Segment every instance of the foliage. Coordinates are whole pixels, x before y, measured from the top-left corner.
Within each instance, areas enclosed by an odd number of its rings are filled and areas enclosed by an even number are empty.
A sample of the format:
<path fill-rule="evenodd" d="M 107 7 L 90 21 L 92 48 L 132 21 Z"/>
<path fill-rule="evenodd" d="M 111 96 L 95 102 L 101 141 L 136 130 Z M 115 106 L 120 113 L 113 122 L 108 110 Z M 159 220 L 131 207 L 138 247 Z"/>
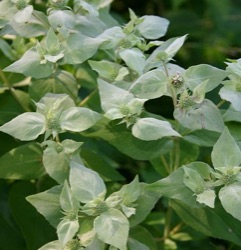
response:
<path fill-rule="evenodd" d="M 27 0 L 3 0 L 0 4 L 1 11 L 0 18 L 1 34 L 0 47 L 2 55 L 0 91 L 1 99 L 0 136 L 2 143 L 0 162 L 1 208 L 2 212 L 0 219 L 4 231 L 0 233 L 1 249 L 57 250 L 98 249 L 120 250 L 195 249 L 215 249 L 210 242 L 210 237 L 220 239 L 234 249 L 241 247 L 241 215 L 239 207 L 241 203 L 241 139 L 240 135 L 241 93 L 241 59 L 227 61 L 225 70 L 206 64 L 193 65 L 185 69 L 178 65 L 173 59 L 189 37 L 185 35 L 164 39 L 170 23 L 166 18 L 152 15 L 138 16 L 129 9 L 130 21 L 121 26 L 109 13 L 111 0 L 73 0 L 50 0 L 43 11 L 37 10 L 36 5 Z M 171 98 L 174 109 L 172 120 L 146 111 L 146 103 L 161 97 Z M 219 103 L 215 103 L 208 95 L 219 89 Z M 209 160 L 201 157 L 204 147 L 208 152 Z M 10 142 L 4 147 L 5 140 Z"/>

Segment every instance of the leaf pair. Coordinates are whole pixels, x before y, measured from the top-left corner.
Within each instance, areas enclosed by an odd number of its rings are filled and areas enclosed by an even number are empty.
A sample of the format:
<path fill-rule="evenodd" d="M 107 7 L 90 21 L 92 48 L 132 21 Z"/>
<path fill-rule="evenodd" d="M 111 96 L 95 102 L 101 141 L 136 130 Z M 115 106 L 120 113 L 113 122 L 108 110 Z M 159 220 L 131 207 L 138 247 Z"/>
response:
<path fill-rule="evenodd" d="M 0 127 L 0 131 L 7 133 L 18 139 L 25 141 L 36 139 L 40 135 L 46 132 L 45 137 L 49 137 L 52 133 L 53 137 L 55 137 L 59 134 L 67 130 L 78 132 L 84 131 L 94 125 L 101 117 L 99 114 L 86 108 L 82 108 L 76 107 L 72 99 L 68 96 L 64 94 L 47 94 L 36 104 L 37 108 L 37 112 L 27 112 L 20 115 L 15 118 L 9 122 Z"/>

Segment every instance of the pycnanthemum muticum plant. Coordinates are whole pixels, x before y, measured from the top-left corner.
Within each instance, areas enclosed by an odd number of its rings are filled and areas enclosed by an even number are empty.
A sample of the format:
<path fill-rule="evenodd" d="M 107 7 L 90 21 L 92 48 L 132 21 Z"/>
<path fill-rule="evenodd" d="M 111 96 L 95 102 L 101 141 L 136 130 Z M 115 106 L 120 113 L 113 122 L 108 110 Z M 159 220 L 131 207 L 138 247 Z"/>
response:
<path fill-rule="evenodd" d="M 195 65 L 185 69 L 174 63 L 173 58 L 187 39 L 187 35 L 164 40 L 169 24 L 167 19 L 150 15 L 139 17 L 130 9 L 130 21 L 122 26 L 109 13 L 110 0 L 83 1 L 50 0 L 44 7 L 45 12 L 34 9 L 35 1 L 21 0 L 4 0 L 0 2 L 1 47 L 4 60 L 12 61 L 0 73 L 0 96 L 13 105 L 12 109 L 2 112 L 0 131 L 15 138 L 11 150 L 0 157 L 0 178 L 12 180 L 9 205 L 16 221 L 8 225 L 8 218 L 5 229 L 17 240 L 12 242 L 10 247 L 0 238 L 1 249 L 20 249 L 61 250 L 94 250 L 115 249 L 124 250 L 191 249 L 199 231 L 203 239 L 200 250 L 208 242 L 206 236 L 211 236 L 241 247 L 241 214 L 239 208 L 241 204 L 241 136 L 241 59 L 228 61 L 225 71 L 206 64 Z M 173 119 L 168 119 L 146 111 L 146 102 L 164 96 L 171 97 L 174 106 Z M 218 104 L 207 97 L 219 87 L 220 100 Z M 209 148 L 208 160 L 201 157 L 204 147 Z M 22 236 L 12 229 L 16 224 L 21 230 Z M 19 141 L 31 141 L 26 144 Z"/>

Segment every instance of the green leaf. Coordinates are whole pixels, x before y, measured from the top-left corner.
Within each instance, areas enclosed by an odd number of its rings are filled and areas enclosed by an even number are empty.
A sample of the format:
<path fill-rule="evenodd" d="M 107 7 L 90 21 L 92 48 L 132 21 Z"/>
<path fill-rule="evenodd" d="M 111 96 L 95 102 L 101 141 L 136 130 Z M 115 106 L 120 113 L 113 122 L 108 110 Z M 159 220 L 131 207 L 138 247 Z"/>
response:
<path fill-rule="evenodd" d="M 44 133 L 45 129 L 45 120 L 44 116 L 38 113 L 32 112 L 27 112 L 20 115 L 13 119 L 9 122 L 0 127 L 0 131 L 1 131 L 23 141 L 28 141 L 36 139 L 39 135 Z"/>
<path fill-rule="evenodd" d="M 180 149 L 179 166 L 186 165 L 194 161 L 198 158 L 199 154 L 199 147 L 194 144 L 183 140 L 179 140 L 178 145 L 179 143 Z M 153 166 L 157 172 L 161 174 L 162 177 L 166 177 L 168 174 L 165 168 L 164 162 L 163 161 L 161 157 L 159 155 L 159 157 L 150 161 Z M 170 153 L 169 155 L 168 153 L 164 155 L 164 159 L 168 162 L 170 161 Z"/>
<path fill-rule="evenodd" d="M 149 215 L 151 211 L 154 207 L 157 202 L 160 198 L 161 195 L 158 193 L 150 189 L 149 188 L 149 184 L 141 183 L 140 184 L 141 190 L 140 194 L 138 198 L 135 202 L 135 210 L 136 208 L 135 214 L 133 214 L 130 218 L 130 223 L 131 227 L 133 227 L 139 224 L 144 220 L 145 220 L 148 215 Z"/>
<path fill-rule="evenodd" d="M 145 38 L 154 40 L 159 38 L 165 35 L 169 24 L 169 22 L 167 19 L 156 16 L 150 15 L 146 15 L 140 18 L 141 21 L 136 27 L 140 34 Z"/>
<path fill-rule="evenodd" d="M 181 125 L 192 130 L 195 130 L 204 129 L 216 132 L 222 132 L 224 127 L 224 124 L 221 113 L 214 103 L 207 99 L 205 99 L 201 104 L 197 104 L 191 107 L 190 110 L 184 110 L 180 108 L 176 108 L 174 112 L 174 117 L 179 121 Z"/>
<path fill-rule="evenodd" d="M 130 231 L 130 239 L 138 241 L 138 242 L 144 244 L 142 245 L 148 246 L 148 249 L 153 250 L 157 250 L 157 247 L 154 239 L 150 232 L 145 228 L 141 226 L 137 225 L 137 226 L 131 228 Z M 129 239 L 128 241 L 129 244 Z"/>
<path fill-rule="evenodd" d="M 175 136 L 179 137 L 180 135 L 179 133 L 172 129 L 171 125 L 170 123 L 166 121 L 162 121 L 154 118 L 141 118 L 133 125 L 132 130 L 133 135 L 138 138 L 142 140 L 148 141 L 153 140 L 157 140 L 167 136 Z"/>
<path fill-rule="evenodd" d="M 184 76 L 184 81 L 186 86 L 191 90 L 193 90 L 204 81 L 208 81 L 206 87 L 206 91 L 204 92 L 208 92 L 212 90 L 218 86 L 227 75 L 227 73 L 223 70 L 221 70 L 215 67 L 205 64 L 199 64 L 201 65 L 197 65 L 189 67 L 185 72 L 183 78 Z"/>
<path fill-rule="evenodd" d="M 29 87 L 29 93 L 32 99 L 36 100 L 34 101 L 39 101 L 45 94 L 49 93 L 60 94 L 65 93 L 67 94 L 75 100 L 77 99 L 78 91 L 78 87 L 77 83 L 75 79 L 71 74 L 66 71 L 58 71 L 51 77 L 46 79 L 43 79 L 35 80 L 33 78 Z"/>
<path fill-rule="evenodd" d="M 1 230 L 0 234 L 1 246 L 2 250 L 15 249 L 23 250 L 27 248 L 26 247 L 24 239 L 19 232 L 14 229 L 3 217 L 4 216 L 0 215 L 0 223 L 1 227 L 5 230 Z"/>
<path fill-rule="evenodd" d="M 169 176 L 158 181 L 148 185 L 147 189 L 157 194 L 165 196 L 171 199 L 179 200 L 191 207 L 200 207 L 201 205 L 197 203 L 192 191 L 185 185 L 183 181 L 184 177 L 184 171 L 182 167 L 170 174 Z"/>
<path fill-rule="evenodd" d="M 136 48 L 131 48 L 133 49 L 125 49 L 121 50 L 119 54 L 122 59 L 126 64 L 129 68 L 135 71 L 140 75 L 143 73 L 143 70 L 145 66 L 145 58 L 144 54 L 140 50 Z"/>
<path fill-rule="evenodd" d="M 21 73 L 25 75 L 26 76 L 30 76 L 36 78 L 44 78 L 50 76 L 52 73 L 52 65 L 48 63 L 44 64 L 40 64 L 41 59 L 36 49 L 37 48 L 32 48 L 25 52 L 25 54 L 17 61 L 5 68 L 4 71 L 8 72 Z"/>
<path fill-rule="evenodd" d="M 86 130 L 94 125 L 97 121 L 101 119 L 101 115 L 87 108 L 74 107 L 64 111 L 61 115 L 60 120 L 61 128 L 64 130 L 68 130 L 76 132 L 80 132 Z"/>
<path fill-rule="evenodd" d="M 29 95 L 25 92 L 20 90 L 15 90 L 14 92 L 18 99 L 20 100 L 23 107 L 22 108 L 20 105 L 12 95 L 10 91 L 7 90 L 0 94 L 0 123 L 1 125 L 9 121 L 24 112 L 23 108 L 24 107 L 29 108 L 31 99 L 30 101 Z"/>
<path fill-rule="evenodd" d="M 219 194 L 219 198 L 222 204 L 222 205 L 227 212 L 240 221 L 241 221 L 241 213 L 240 209 L 241 199 L 241 186 L 240 182 L 236 182 L 225 186 L 220 189 Z"/>
<path fill-rule="evenodd" d="M 155 69 L 146 73 L 141 76 L 132 84 L 130 88 L 130 92 L 134 94 L 136 97 L 141 98 L 150 99 L 154 99 L 161 96 L 166 94 L 167 89 L 168 79 L 167 77 L 162 70 L 156 69 Z"/>
<path fill-rule="evenodd" d="M 32 250 L 38 249 L 39 247 L 48 242 L 54 240 L 56 236 L 54 228 L 50 226 L 46 220 L 26 201 L 25 197 L 36 192 L 34 185 L 29 182 L 16 182 L 13 186 L 10 192 L 9 197 L 9 203 L 11 207 L 11 211 L 13 216 L 25 239 L 27 245 L 27 249 Z"/>
<path fill-rule="evenodd" d="M 134 239 L 130 238 L 128 240 L 128 248 L 134 250 L 150 250 L 150 249 L 149 247 Z"/>
<path fill-rule="evenodd" d="M 44 192 L 43 192 L 26 197 L 27 201 L 31 203 L 37 210 L 37 211 L 45 217 L 49 222 L 52 226 L 56 228 L 60 221 L 63 216 L 61 212 L 61 208 L 59 200 L 60 200 L 60 195 L 62 188 L 61 186 L 54 186 L 54 187 Z"/>
<path fill-rule="evenodd" d="M 81 151 L 81 157 L 84 161 L 86 166 L 92 169 L 97 172 L 102 176 L 105 181 L 123 181 L 124 179 L 124 177 L 112 166 L 108 160 L 108 158 L 103 157 L 103 155 L 101 151 L 97 151 L 93 149 L 88 149 L 82 148 Z"/>
<path fill-rule="evenodd" d="M 239 148 L 234 139 L 227 128 L 226 127 L 218 140 L 214 146 L 213 149 L 211 156 L 213 165 L 214 165 L 214 168 L 219 169 L 225 168 L 229 169 L 235 166 L 239 166 L 241 162 L 241 152 Z"/>
<path fill-rule="evenodd" d="M 0 159 L 0 178 L 11 179 L 26 180 L 30 180 L 39 178 L 46 173 L 44 169 L 41 161 L 42 155 L 42 150 L 38 143 L 29 143 L 29 144 L 23 145 L 13 149 L 7 153 L 3 155 Z"/>
<path fill-rule="evenodd" d="M 77 232 L 79 228 L 79 225 L 78 220 L 75 220 L 63 219 L 59 224 L 57 227 L 57 233 L 59 241 L 64 245 L 70 240 L 74 237 Z"/>
<path fill-rule="evenodd" d="M 68 184 L 67 180 L 65 180 L 63 188 L 60 195 L 60 204 L 62 209 L 66 212 L 71 212 L 75 211 L 77 212 L 79 207 L 79 203 L 75 197 L 74 197 Z"/>
<path fill-rule="evenodd" d="M 197 145 L 203 147 L 212 147 L 216 142 L 220 135 L 220 133 L 218 132 L 210 131 L 202 129 L 199 130 L 191 131 L 186 135 L 183 135 L 183 139 L 186 141 L 190 142 L 189 143 Z"/>
<path fill-rule="evenodd" d="M 161 139 L 153 141 L 144 141 L 134 137 L 124 124 L 116 126 L 117 125 L 111 125 L 103 127 L 102 129 L 96 132 L 89 134 L 98 138 L 102 138 L 115 147 L 120 151 L 125 154 L 137 160 L 148 160 L 159 157 L 161 155 L 169 152 L 173 145 L 172 141 L 166 138 Z"/>
<path fill-rule="evenodd" d="M 113 209 L 109 209 L 108 211 L 103 213 L 95 219 L 94 224 L 94 228 L 97 234 L 98 238 L 104 242 L 122 250 L 127 250 L 127 245 L 126 247 L 129 231 L 129 223 L 127 219 L 119 210 Z"/>
<path fill-rule="evenodd" d="M 219 204 L 216 204 L 215 209 L 212 209 L 208 207 L 200 208 L 191 207 L 179 201 L 172 200 L 171 205 L 175 211 L 187 225 L 198 231 L 202 232 L 205 235 L 211 236 L 216 238 L 221 239 L 227 240 L 241 246 L 240 222 L 224 211 Z"/>
<path fill-rule="evenodd" d="M 106 188 L 104 183 L 100 176 L 95 172 L 92 170 L 85 167 L 79 163 L 71 161 L 70 164 L 71 169 L 70 170 L 70 184 L 73 194 L 76 198 L 78 200 L 83 203 L 86 203 L 93 200 L 99 196 L 100 195 L 104 195 L 106 191 Z"/>

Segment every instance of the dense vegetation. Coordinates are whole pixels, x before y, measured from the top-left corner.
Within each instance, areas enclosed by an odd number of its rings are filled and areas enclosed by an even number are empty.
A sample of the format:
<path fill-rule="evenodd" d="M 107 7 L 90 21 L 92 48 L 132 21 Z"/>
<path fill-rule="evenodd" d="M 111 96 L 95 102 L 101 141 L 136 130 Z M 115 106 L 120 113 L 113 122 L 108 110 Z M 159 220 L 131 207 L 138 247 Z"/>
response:
<path fill-rule="evenodd" d="M 151 1 L 71 0 L 30 1 L 26 0 L 2 0 L 0 4 L 0 54 L 0 188 L 0 250 L 48 250 L 59 249 L 115 250 L 234 249 L 240 249 L 241 243 L 240 220 L 241 184 L 241 80 L 241 46 L 239 25 L 241 4 L 237 1 L 193 1 L 189 0 Z"/>

